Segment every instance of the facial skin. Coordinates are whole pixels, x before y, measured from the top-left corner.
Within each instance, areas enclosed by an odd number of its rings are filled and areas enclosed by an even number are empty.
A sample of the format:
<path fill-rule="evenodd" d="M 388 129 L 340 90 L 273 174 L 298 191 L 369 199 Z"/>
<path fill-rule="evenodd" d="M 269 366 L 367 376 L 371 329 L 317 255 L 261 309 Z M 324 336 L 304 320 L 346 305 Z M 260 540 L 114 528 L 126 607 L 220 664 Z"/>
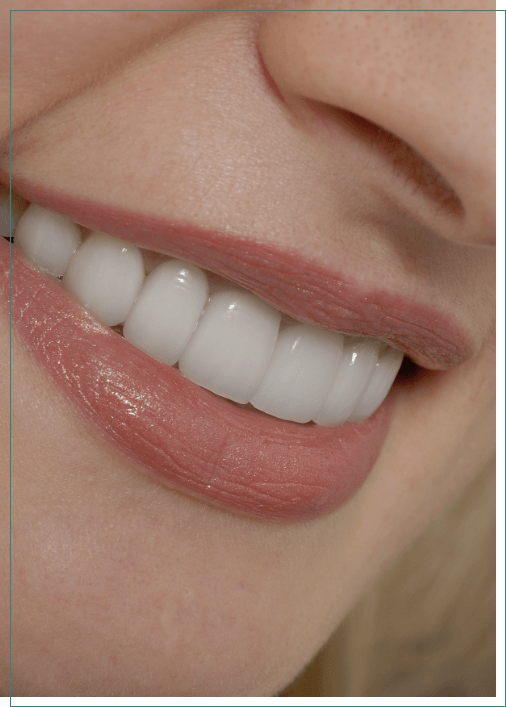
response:
<path fill-rule="evenodd" d="M 394 391 L 395 409 L 388 437 L 372 473 L 356 495 L 337 511 L 311 521 L 283 524 L 237 515 L 166 488 L 106 444 L 68 402 L 12 334 L 12 689 L 14 695 L 260 696 L 278 693 L 313 656 L 371 581 L 477 472 L 493 451 L 494 373 L 494 12 L 259 12 L 249 3 L 199 3 L 200 12 L 129 12 L 134 3 L 121 3 L 122 12 L 84 13 L 76 0 L 60 12 L 12 13 L 12 175 L 52 190 L 153 215 L 243 234 L 344 270 L 361 283 L 375 282 L 393 293 L 436 307 L 466 331 L 471 344 L 469 359 L 449 370 L 433 371 Z M 4 498 L 8 498 L 9 392 L 9 320 L 4 307 L 0 315 L 0 421 Z M 8 56 L 0 68 L 0 169 L 9 170 Z M 2 660 L 3 692 L 8 692 L 8 652 Z M 9 537 L 5 526 L 1 549 L 7 558 Z M 8 607 L 8 578 L 4 576 L 2 601 Z M 371 140 L 371 122 L 386 131 Z M 262 10 L 285 9 L 284 3 L 264 4 Z M 303 9 L 324 9 L 321 3 L 304 3 Z"/>

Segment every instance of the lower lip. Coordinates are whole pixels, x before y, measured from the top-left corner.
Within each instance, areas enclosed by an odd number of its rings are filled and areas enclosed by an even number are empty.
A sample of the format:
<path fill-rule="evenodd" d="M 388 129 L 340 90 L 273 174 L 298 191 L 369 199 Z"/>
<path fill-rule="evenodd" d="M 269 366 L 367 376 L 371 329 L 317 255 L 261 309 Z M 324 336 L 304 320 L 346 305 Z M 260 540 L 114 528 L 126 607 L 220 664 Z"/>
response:
<path fill-rule="evenodd" d="M 188 381 L 175 369 L 162 364 L 133 347 L 115 332 L 103 326 L 67 295 L 63 289 L 33 268 L 13 249 L 12 254 L 11 313 L 13 326 L 26 347 L 102 436 L 122 453 L 169 486 L 230 510 L 267 519 L 295 521 L 310 518 L 334 510 L 355 493 L 373 468 L 388 431 L 391 409 L 388 399 L 368 421 L 332 429 L 315 426 L 302 426 L 239 408 Z M 0 288 L 5 308 L 9 301 L 9 244 L 0 240 Z"/>

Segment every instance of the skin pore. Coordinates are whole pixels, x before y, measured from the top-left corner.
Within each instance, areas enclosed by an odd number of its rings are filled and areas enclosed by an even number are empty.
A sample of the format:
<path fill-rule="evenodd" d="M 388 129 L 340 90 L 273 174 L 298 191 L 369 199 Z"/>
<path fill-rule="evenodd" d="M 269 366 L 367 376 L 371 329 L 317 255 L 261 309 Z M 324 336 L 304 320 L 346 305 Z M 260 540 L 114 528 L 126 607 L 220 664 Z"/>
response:
<path fill-rule="evenodd" d="M 199 2 L 199 12 L 136 12 L 133 3 L 121 3 L 121 12 L 68 12 L 83 9 L 74 1 L 58 12 L 16 12 L 12 14 L 12 177 L 61 194 L 248 237 L 346 273 L 352 280 L 437 309 L 466 334 L 468 355 L 459 365 L 419 373 L 394 389 L 392 423 L 376 465 L 363 486 L 343 507 L 309 521 L 282 524 L 236 514 L 167 488 L 107 444 L 82 417 L 27 352 L 13 329 L 12 348 L 12 689 L 14 695 L 271 695 L 281 690 L 311 658 L 371 582 L 482 467 L 493 451 L 494 431 L 494 20 L 494 12 L 272 12 L 288 6 Z M 3 498 L 9 497 L 9 316 L 5 306 L 0 311 L 0 439 Z M 0 171 L 9 182 L 9 57 L 0 73 Z M 2 661 L 2 694 L 9 692 L 8 651 Z M 3 513 L 2 553 L 8 557 L 7 513 Z M 7 575 L 1 585 L 3 607 L 9 607 Z M 0 46 L 8 46 L 8 25 L 3 23 Z M 4 635 L 8 635 L 8 611 L 3 611 Z M 168 9 L 153 1 L 146 10 Z M 306 2 L 303 10 L 326 9 Z"/>

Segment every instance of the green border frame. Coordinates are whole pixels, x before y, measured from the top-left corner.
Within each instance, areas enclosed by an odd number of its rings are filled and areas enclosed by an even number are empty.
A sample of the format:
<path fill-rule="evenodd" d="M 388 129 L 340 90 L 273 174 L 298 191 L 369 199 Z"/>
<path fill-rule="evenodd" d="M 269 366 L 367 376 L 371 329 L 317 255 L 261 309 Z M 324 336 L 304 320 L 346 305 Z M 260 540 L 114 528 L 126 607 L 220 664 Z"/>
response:
<path fill-rule="evenodd" d="M 497 696 L 493 698 L 379 698 L 375 699 L 349 698 L 318 698 L 312 699 L 283 697 L 261 698 L 148 698 L 80 698 L 50 697 L 44 698 L 0 697 L 0 707 L 73 707 L 78 705 L 94 707 L 143 707 L 158 705 L 189 707 L 200 705 L 301 705 L 411 705 L 426 705 L 448 707 L 455 705 L 505 705 L 505 519 L 504 515 L 505 485 L 504 475 L 500 473 L 497 482 L 497 546 L 498 564 L 497 585 Z M 497 188 L 497 248 L 498 252 L 497 265 L 498 282 L 497 295 L 498 327 L 498 354 L 497 375 L 499 426 L 497 457 L 498 467 L 501 471 L 505 469 L 505 303 L 505 290 L 506 266 L 504 236 L 506 232 L 505 221 L 506 188 L 505 183 L 505 54 L 506 0 L 496 0 L 497 22 L 497 149 L 498 165 Z M 19 10 L 9 10 L 9 32 L 10 36 L 12 13 Z M 9 491 L 9 515 L 11 510 L 11 491 Z M 9 61 L 12 59 L 9 45 Z M 65 10 L 52 10 L 58 13 Z"/>

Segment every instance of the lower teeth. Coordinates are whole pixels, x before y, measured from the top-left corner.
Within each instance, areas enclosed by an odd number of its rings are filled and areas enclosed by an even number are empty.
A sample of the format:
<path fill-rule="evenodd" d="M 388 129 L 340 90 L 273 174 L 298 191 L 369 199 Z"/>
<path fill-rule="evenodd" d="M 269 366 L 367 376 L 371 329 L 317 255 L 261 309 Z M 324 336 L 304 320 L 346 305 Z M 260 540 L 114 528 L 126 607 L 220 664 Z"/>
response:
<path fill-rule="evenodd" d="M 219 279 L 188 263 L 145 255 L 136 247 L 105 234 L 92 233 L 82 242 L 80 228 L 70 220 L 31 204 L 20 218 L 15 233 L 16 243 L 29 259 L 51 275 L 63 278 L 64 286 L 106 325 L 110 326 L 138 348 L 169 365 L 178 364 L 182 375 L 205 388 L 246 408 L 251 407 L 285 420 L 331 426 L 368 418 L 386 397 L 402 361 L 402 353 L 374 339 L 357 339 L 289 319 L 253 294 L 234 286 L 223 286 Z M 145 277 L 146 261 L 153 270 Z"/>

